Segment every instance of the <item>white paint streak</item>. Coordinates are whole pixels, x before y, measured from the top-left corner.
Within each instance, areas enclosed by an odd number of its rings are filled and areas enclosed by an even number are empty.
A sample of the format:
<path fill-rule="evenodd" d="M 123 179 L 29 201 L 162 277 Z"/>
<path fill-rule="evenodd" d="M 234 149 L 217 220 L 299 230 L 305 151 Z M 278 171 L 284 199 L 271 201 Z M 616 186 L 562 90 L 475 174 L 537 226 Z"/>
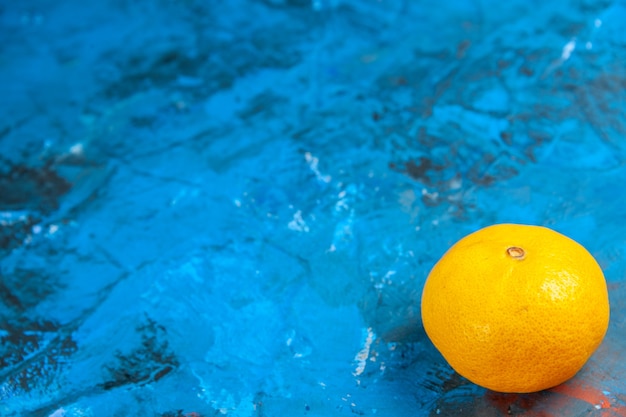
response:
<path fill-rule="evenodd" d="M 354 376 L 359 376 L 364 372 L 370 352 L 371 346 L 376 337 L 375 333 L 373 332 L 372 328 L 367 328 L 366 333 L 365 340 L 362 348 L 355 357 L 355 361 L 357 362 L 357 367 L 353 373 Z"/>
<path fill-rule="evenodd" d="M 301 232 L 309 232 L 310 229 L 304 220 L 302 216 L 302 214 L 301 210 L 298 210 L 295 214 L 294 212 L 293 218 L 288 224 L 288 228 L 291 230 Z"/>
<path fill-rule="evenodd" d="M 320 171 L 318 167 L 319 163 L 319 159 L 311 154 L 310 152 L 305 152 L 305 159 L 311 170 L 316 176 L 318 180 L 325 183 L 329 183 L 332 179 L 330 175 L 323 175 Z"/>
<path fill-rule="evenodd" d="M 562 50 L 561 59 L 564 61 L 569 59 L 571 55 L 571 53 L 575 50 L 576 46 L 576 40 L 572 39 L 564 46 Z"/>

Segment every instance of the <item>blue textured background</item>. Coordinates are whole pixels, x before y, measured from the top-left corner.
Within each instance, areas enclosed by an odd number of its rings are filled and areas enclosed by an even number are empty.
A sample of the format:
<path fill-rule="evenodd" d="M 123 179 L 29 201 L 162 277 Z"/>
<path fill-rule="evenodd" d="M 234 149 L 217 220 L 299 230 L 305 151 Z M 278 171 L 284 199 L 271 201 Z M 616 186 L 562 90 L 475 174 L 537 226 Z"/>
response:
<path fill-rule="evenodd" d="M 0 416 L 318 416 L 341 415 L 414 416 L 626 416 L 624 278 L 626 145 L 626 3 L 622 0 L 538 1 L 231 0 L 0 1 Z M 456 239 L 478 228 L 500 221 L 547 225 L 578 240 L 595 255 L 607 274 L 612 304 L 612 322 L 605 342 L 579 376 L 559 389 L 520 396 L 486 392 L 453 373 L 424 335 L 419 316 L 420 291 L 431 266 Z"/>

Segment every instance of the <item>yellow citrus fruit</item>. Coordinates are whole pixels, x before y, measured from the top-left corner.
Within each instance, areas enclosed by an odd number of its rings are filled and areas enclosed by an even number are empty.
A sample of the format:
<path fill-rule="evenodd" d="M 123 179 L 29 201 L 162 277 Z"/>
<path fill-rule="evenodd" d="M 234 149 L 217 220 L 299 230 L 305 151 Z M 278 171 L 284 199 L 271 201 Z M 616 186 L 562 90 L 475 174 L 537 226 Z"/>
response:
<path fill-rule="evenodd" d="M 545 227 L 513 224 L 499 224 L 482 229 L 465 237 L 452 246 L 433 268 L 428 277 L 423 291 L 421 309 L 424 328 L 428 336 L 454 370 L 476 384 L 495 391 L 520 393 L 538 391 L 558 385 L 575 375 L 583 366 L 602 341 L 609 323 L 609 303 L 606 283 L 602 270 L 591 254 L 574 240 Z"/>

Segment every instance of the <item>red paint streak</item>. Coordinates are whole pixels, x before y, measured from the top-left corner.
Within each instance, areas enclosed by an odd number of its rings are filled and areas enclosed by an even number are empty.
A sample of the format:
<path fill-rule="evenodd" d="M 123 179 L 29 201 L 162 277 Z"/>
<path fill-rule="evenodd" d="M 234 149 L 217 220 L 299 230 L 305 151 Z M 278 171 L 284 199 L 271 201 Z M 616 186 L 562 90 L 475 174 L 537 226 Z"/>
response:
<path fill-rule="evenodd" d="M 485 396 L 488 403 L 498 411 L 500 416 L 514 415 L 526 417 L 562 417 L 563 411 L 575 405 L 572 400 L 578 400 L 588 404 L 596 410 L 599 417 L 626 417 L 626 405 L 617 398 L 606 395 L 599 389 L 579 382 L 569 381 L 569 382 L 541 392 L 526 394 L 507 394 L 488 391 Z"/>
<path fill-rule="evenodd" d="M 603 417 L 626 417 L 626 407 L 615 403 L 615 400 L 612 400 L 600 390 L 594 387 L 579 383 L 565 383 L 551 389 L 550 391 L 583 401 L 593 406 L 597 409 L 602 410 L 600 416 Z"/>
<path fill-rule="evenodd" d="M 595 388 L 583 385 L 584 384 L 562 384 L 549 390 L 558 393 L 584 401 L 595 406 L 598 405 L 603 409 L 610 408 L 610 399 L 600 391 Z"/>

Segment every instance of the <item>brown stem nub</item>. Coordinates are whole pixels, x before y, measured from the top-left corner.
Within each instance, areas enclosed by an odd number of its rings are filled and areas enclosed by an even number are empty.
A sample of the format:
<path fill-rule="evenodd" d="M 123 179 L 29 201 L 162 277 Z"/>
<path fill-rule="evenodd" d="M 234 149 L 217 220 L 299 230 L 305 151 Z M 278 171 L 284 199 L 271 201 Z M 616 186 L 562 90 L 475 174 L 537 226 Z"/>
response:
<path fill-rule="evenodd" d="M 520 247 L 512 246 L 507 249 L 507 254 L 511 257 L 515 259 L 521 260 L 524 259 L 525 255 L 525 251 L 521 248 Z"/>

